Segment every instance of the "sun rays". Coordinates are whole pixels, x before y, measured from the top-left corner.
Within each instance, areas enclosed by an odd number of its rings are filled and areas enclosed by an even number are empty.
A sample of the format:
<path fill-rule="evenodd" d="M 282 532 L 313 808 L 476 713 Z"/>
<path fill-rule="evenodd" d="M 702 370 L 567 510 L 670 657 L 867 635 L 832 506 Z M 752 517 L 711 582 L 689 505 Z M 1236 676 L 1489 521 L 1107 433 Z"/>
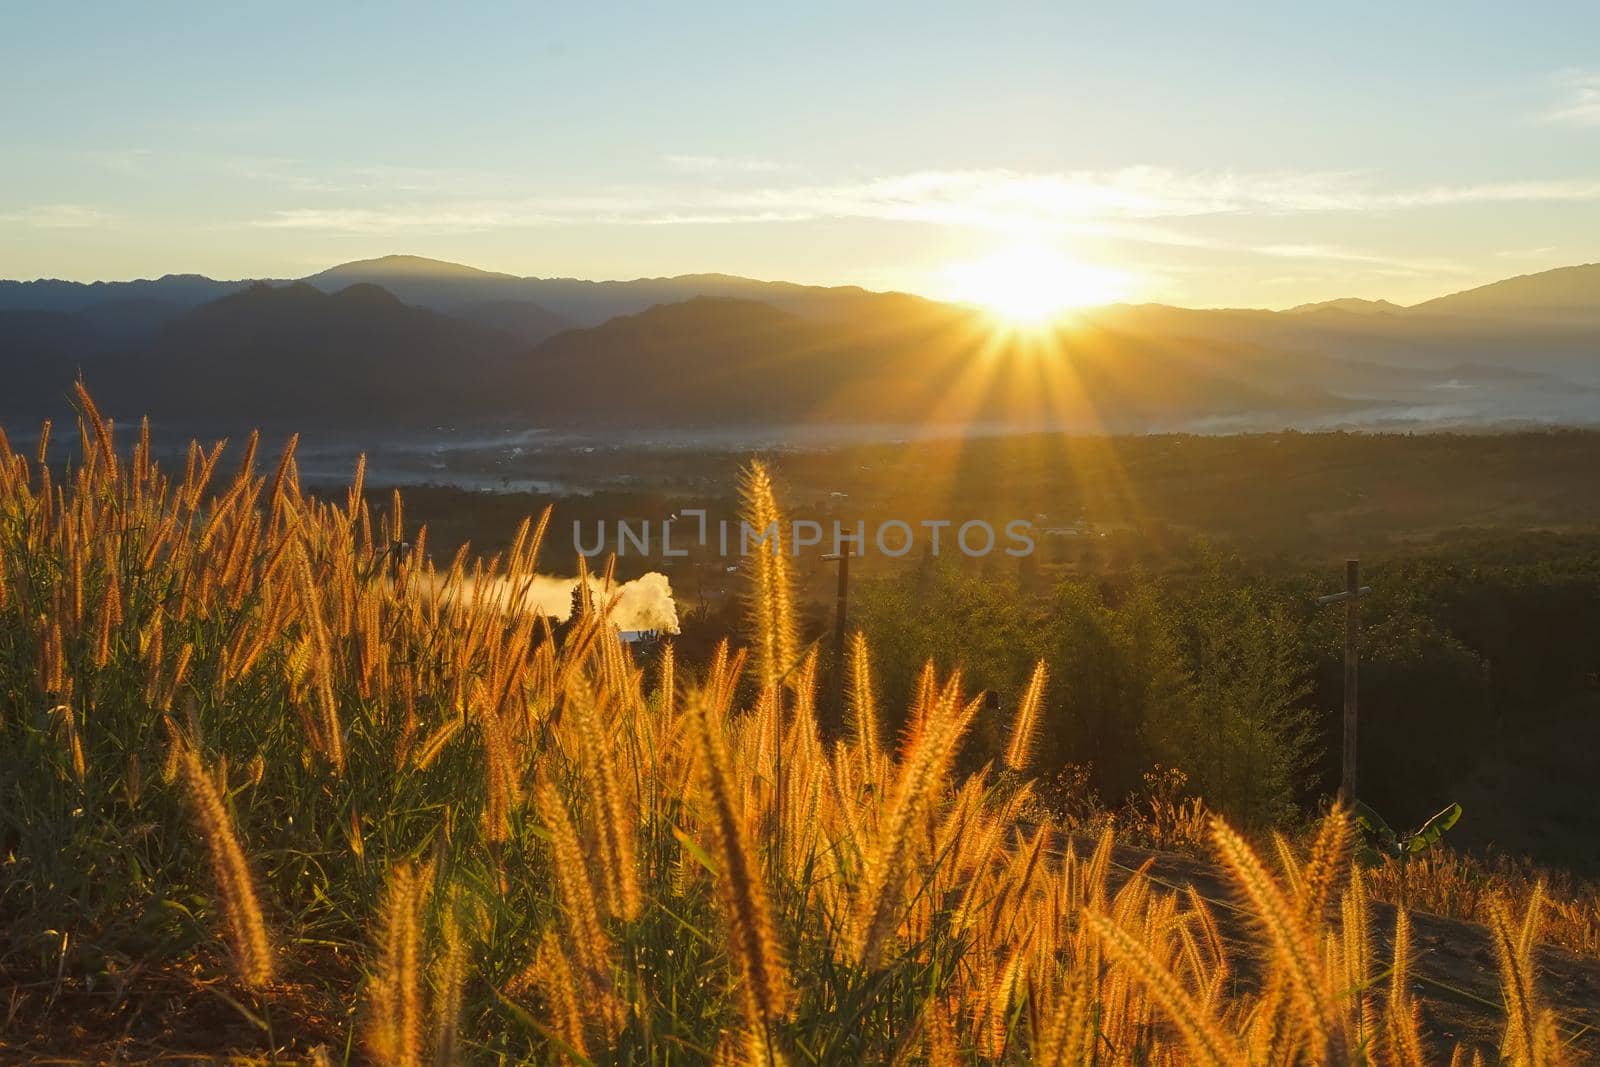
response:
<path fill-rule="evenodd" d="M 1039 241 L 1025 240 L 998 249 L 980 258 L 946 264 L 944 271 L 950 298 L 981 306 L 1003 324 L 1013 328 L 1042 328 L 1052 323 L 1072 309 L 1115 302 L 1128 296 L 1131 280 L 1122 272 L 1076 260 Z"/>

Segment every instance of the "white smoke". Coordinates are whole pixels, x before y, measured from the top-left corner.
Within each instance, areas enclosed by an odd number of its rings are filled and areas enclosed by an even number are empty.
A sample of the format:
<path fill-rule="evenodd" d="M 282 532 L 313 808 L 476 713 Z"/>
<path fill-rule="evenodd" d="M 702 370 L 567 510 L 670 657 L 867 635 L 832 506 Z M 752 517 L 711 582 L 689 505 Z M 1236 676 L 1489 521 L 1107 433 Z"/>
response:
<path fill-rule="evenodd" d="M 655 630 L 676 634 L 679 630 L 679 621 L 668 577 L 660 572 L 649 572 L 634 580 L 623 583 L 614 590 L 615 597 L 610 610 L 610 618 L 621 630 Z M 590 576 L 591 592 L 597 605 L 606 603 L 601 590 L 601 581 Z M 571 607 L 571 588 L 577 587 L 575 579 L 570 582 L 567 605 L 568 615 Z"/>
<path fill-rule="evenodd" d="M 679 630 L 679 620 L 669 580 L 661 572 L 649 572 L 634 580 L 616 585 L 607 593 L 600 578 L 590 575 L 588 580 L 593 603 L 600 609 L 609 605 L 608 618 L 622 631 L 653 630 L 676 634 Z M 464 595 L 477 600 L 488 600 L 507 613 L 538 611 L 557 621 L 565 622 L 570 618 L 577 579 L 541 575 L 513 583 L 502 577 L 478 582 L 468 579 L 452 595 Z M 442 579 L 436 576 L 432 588 L 425 590 L 425 595 L 435 596 L 442 592 Z"/>

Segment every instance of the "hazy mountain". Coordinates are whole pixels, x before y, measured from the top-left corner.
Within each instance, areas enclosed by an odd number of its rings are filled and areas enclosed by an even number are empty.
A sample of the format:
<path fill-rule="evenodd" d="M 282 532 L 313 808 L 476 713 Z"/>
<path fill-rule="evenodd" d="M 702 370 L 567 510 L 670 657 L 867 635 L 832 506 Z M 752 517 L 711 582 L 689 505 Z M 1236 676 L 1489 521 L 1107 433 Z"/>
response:
<path fill-rule="evenodd" d="M 0 280 L 0 310 L 30 310 L 72 313 L 83 311 L 98 305 L 125 306 L 133 302 L 152 302 L 168 306 L 175 313 L 188 310 L 246 287 L 252 283 L 248 281 L 219 281 L 195 274 L 169 275 L 160 278 L 129 281 L 84 283 L 52 279 L 29 281 Z"/>
<path fill-rule="evenodd" d="M 1427 301 L 1407 309 L 1411 313 L 1440 315 L 1570 322 L 1600 323 L 1600 263 L 1561 268 L 1508 279 Z"/>
<path fill-rule="evenodd" d="M 41 356 L 53 354 L 62 358 L 76 359 L 115 349 L 151 335 L 176 314 L 166 302 L 131 299 L 126 301 L 109 301 L 75 312 L 36 310 L 0 310 L 0 359 L 20 358 L 26 355 Z"/>
<path fill-rule="evenodd" d="M 1024 335 L 1000 340 L 974 311 L 923 302 L 901 304 L 897 313 L 849 322 L 816 321 L 754 301 L 703 297 L 612 320 L 598 327 L 567 331 L 542 343 L 515 370 L 524 386 L 514 390 L 531 414 L 552 420 L 581 413 L 584 419 L 621 423 L 759 424 L 771 422 L 904 423 L 980 421 L 1043 425 L 1140 427 L 1160 421 L 1267 410 L 1336 411 L 1344 405 L 1339 398 L 1279 372 L 1271 354 L 1192 339 L 1155 344 L 1092 325 L 1063 331 L 1048 342 Z"/>
<path fill-rule="evenodd" d="M 824 371 L 830 347 L 811 325 L 791 314 L 757 302 L 701 297 L 680 303 L 659 305 L 641 313 L 617 317 L 600 326 L 566 331 L 538 345 L 518 369 L 521 387 L 514 391 L 529 412 L 545 417 L 601 418 L 608 422 L 629 421 L 674 405 L 683 418 L 696 422 L 715 417 L 719 408 L 742 423 L 741 414 L 759 409 L 765 417 L 807 405 L 814 395 L 814 379 Z M 773 372 L 772 363 L 804 349 L 816 355 L 780 375 Z"/>
<path fill-rule="evenodd" d="M 1047 339 L 998 331 L 980 311 L 906 295 L 706 275 L 614 282 L 521 278 L 417 257 L 397 256 L 342 265 L 300 283 L 216 282 L 190 275 L 127 283 L 0 283 L 0 370 L 7 375 L 0 410 L 29 415 L 60 399 L 80 370 L 100 395 L 119 409 L 181 414 L 203 411 L 221 420 L 428 421 L 516 415 L 551 423 L 957 422 L 1050 423 L 1130 429 L 1208 420 L 1211 425 L 1320 425 L 1364 409 L 1363 421 L 1402 418 L 1429 424 L 1504 418 L 1600 420 L 1600 266 L 1575 267 L 1507 281 L 1402 309 L 1383 301 L 1335 300 L 1282 311 L 1117 305 L 1080 312 Z"/>
<path fill-rule="evenodd" d="M 761 281 L 723 274 L 696 274 L 673 277 L 597 282 L 572 279 L 527 279 L 535 300 L 581 325 L 597 325 L 619 315 L 633 314 L 661 304 L 677 303 L 700 297 L 758 301 L 809 319 L 840 321 L 872 315 L 880 308 L 909 302 L 928 303 L 906 294 L 873 292 L 856 287 L 821 287 L 777 281 Z"/>
<path fill-rule="evenodd" d="M 163 325 L 183 313 L 251 285 L 243 281 L 218 281 L 198 275 L 186 274 L 136 281 L 82 283 L 49 279 L 25 282 L 0 280 L 0 359 L 32 363 L 57 358 L 83 359 L 105 349 L 136 344 L 152 339 Z"/>
<path fill-rule="evenodd" d="M 1287 309 L 1287 314 L 1302 314 L 1324 312 L 1336 312 L 1362 315 L 1395 313 L 1404 311 L 1403 307 L 1386 300 L 1372 300 L 1357 298 L 1341 298 L 1332 300 L 1303 304 Z"/>
<path fill-rule="evenodd" d="M 154 336 L 177 312 L 171 303 L 158 299 L 129 296 L 101 300 L 78 311 L 0 310 L 0 372 L 7 385 L 0 393 L 0 412 L 25 412 L 35 409 L 39 402 L 53 402 L 70 391 L 72 377 L 84 366 L 95 366 Z"/>
<path fill-rule="evenodd" d="M 407 255 L 393 255 L 342 264 L 303 279 L 307 285 L 329 292 L 339 291 L 355 284 L 371 284 L 384 288 L 404 302 L 444 312 L 458 306 L 495 301 L 531 300 L 524 280 L 511 275 L 481 270 L 468 266 Z"/>
<path fill-rule="evenodd" d="M 396 255 L 344 264 L 305 279 L 308 284 L 330 291 L 361 281 L 385 287 L 406 302 L 469 318 L 484 304 L 526 303 L 536 305 L 572 325 L 594 326 L 615 317 L 639 312 L 659 304 L 676 303 L 699 297 L 756 300 L 812 318 L 837 319 L 858 315 L 884 301 L 918 299 L 900 294 L 875 293 L 855 287 L 824 287 L 760 281 L 724 274 L 700 274 L 620 281 L 594 281 L 566 278 L 524 278 L 416 256 Z"/>
<path fill-rule="evenodd" d="M 93 389 L 111 407 L 168 416 L 216 416 L 245 422 L 303 418 L 364 423 L 398 418 L 412 421 L 484 409 L 524 348 L 517 338 L 404 304 L 379 286 L 355 285 L 331 295 L 297 282 L 286 286 L 255 285 L 172 319 L 148 343 L 113 353 L 101 352 L 78 363 Z M 58 390 L 69 378 L 64 372 L 44 387 Z"/>
<path fill-rule="evenodd" d="M 1500 365 L 1547 373 L 1575 375 L 1586 382 L 1600 384 L 1600 301 L 1597 297 L 1596 317 L 1587 317 L 1574 307 L 1566 314 L 1546 317 L 1476 316 L 1436 313 L 1433 301 L 1396 312 L 1364 314 L 1332 309 L 1295 313 L 1254 310 L 1202 310 L 1155 305 L 1113 306 L 1086 311 L 1082 318 L 1148 337 L 1192 336 L 1271 349 L 1288 359 L 1330 358 L 1414 368 L 1449 368 L 1465 364 Z"/>
<path fill-rule="evenodd" d="M 527 300 L 489 300 L 457 306 L 452 313 L 454 316 L 476 324 L 505 332 L 531 343 L 535 343 L 572 326 L 572 322 L 540 305 Z"/>

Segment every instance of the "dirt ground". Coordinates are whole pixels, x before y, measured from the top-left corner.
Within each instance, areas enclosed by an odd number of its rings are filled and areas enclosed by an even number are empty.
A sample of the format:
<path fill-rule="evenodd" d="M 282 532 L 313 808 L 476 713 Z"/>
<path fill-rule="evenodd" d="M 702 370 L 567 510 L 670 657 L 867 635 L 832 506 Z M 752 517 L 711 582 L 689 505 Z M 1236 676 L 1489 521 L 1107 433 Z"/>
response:
<path fill-rule="evenodd" d="M 1487 927 L 1412 910 L 1413 993 L 1421 1004 L 1425 1028 L 1442 1062 L 1449 1059 L 1449 1050 L 1459 1042 L 1482 1047 L 1491 1063 L 1499 1045 L 1505 1021 L 1496 957 Z M 1539 948 L 1537 985 L 1546 1005 L 1560 1016 L 1576 1062 L 1600 1062 L 1600 960 L 1553 946 Z M 1226 939 L 1243 947 L 1255 940 L 1248 915 L 1236 910 L 1234 889 L 1223 871 L 1197 858 L 1120 846 L 1113 855 L 1122 878 L 1153 859 L 1150 875 L 1173 887 L 1192 884 L 1202 896 L 1219 905 L 1214 909 Z M 1395 906 L 1374 901 L 1372 912 L 1376 931 L 1375 960 L 1391 956 Z M 1082 856 L 1095 842 L 1080 840 L 1075 846 Z"/>

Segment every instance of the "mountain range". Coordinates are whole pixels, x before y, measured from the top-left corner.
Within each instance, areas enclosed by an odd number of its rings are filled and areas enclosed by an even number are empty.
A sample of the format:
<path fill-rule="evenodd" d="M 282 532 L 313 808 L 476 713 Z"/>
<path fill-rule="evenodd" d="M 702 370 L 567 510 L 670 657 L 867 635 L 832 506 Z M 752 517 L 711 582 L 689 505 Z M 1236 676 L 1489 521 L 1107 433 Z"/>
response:
<path fill-rule="evenodd" d="M 339 265 L 306 278 L 221 281 L 190 274 L 128 282 L 0 281 L 0 414 L 11 420 L 53 413 L 79 373 L 110 410 L 175 418 L 203 412 L 214 421 L 434 424 L 440 420 L 531 419 L 543 425 L 739 426 L 808 423 L 968 423 L 1128 430 L 1343 425 L 1457 425 L 1509 420 L 1600 423 L 1600 263 L 1514 278 L 1406 307 L 1383 301 L 1340 299 L 1275 311 L 1116 305 L 1082 311 L 1044 334 L 999 330 L 982 310 L 903 294 L 765 281 L 714 274 L 604 282 L 519 277 L 407 255 Z"/>

